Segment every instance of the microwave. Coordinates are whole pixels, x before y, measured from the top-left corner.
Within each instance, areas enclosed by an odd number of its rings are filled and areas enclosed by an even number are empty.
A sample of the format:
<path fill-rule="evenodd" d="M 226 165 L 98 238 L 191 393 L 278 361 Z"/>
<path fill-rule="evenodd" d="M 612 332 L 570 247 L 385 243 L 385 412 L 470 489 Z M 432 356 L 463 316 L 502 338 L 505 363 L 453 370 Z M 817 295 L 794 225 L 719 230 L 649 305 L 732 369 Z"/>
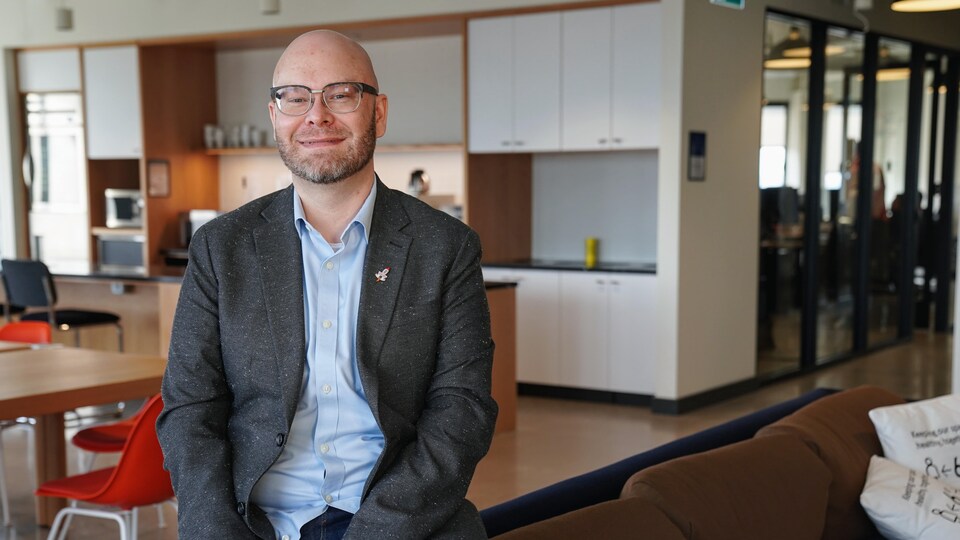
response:
<path fill-rule="evenodd" d="M 141 190 L 129 189 L 112 189 L 105 189 L 106 217 L 106 227 L 111 228 L 142 228 L 144 224 L 143 218 L 144 200 Z"/>

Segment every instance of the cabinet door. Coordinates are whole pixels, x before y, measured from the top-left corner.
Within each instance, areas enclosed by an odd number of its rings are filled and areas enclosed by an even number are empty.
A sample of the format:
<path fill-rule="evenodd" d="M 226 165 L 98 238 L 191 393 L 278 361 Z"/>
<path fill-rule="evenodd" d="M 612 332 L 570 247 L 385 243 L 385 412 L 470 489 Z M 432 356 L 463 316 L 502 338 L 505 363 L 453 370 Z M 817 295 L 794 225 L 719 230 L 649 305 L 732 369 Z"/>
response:
<path fill-rule="evenodd" d="M 77 91 L 81 90 L 80 77 L 80 59 L 79 50 L 75 48 L 65 49 L 39 50 L 33 51 L 22 51 L 17 54 L 18 82 L 20 92 L 52 92 Z"/>
<path fill-rule="evenodd" d="M 468 27 L 468 92 L 469 152 L 511 152 L 513 137 L 512 127 L 513 117 L 513 17 L 470 19 Z"/>
<path fill-rule="evenodd" d="M 609 278 L 608 332 L 610 367 L 610 389 L 614 391 L 651 395 L 655 394 L 657 361 L 656 318 L 656 276 L 643 274 L 611 274 Z"/>
<path fill-rule="evenodd" d="M 560 273 L 556 271 L 542 270 L 520 270 L 483 267 L 484 279 L 488 281 L 511 281 L 517 283 L 516 293 L 517 381 L 536 384 L 557 385 L 560 379 L 559 335 L 560 331 Z"/>
<path fill-rule="evenodd" d="M 611 139 L 613 148 L 655 148 L 659 146 L 660 133 L 661 35 L 660 29 L 661 9 L 659 2 L 613 7 L 612 85 Z"/>
<path fill-rule="evenodd" d="M 607 274 L 590 272 L 566 272 L 561 275 L 560 380 L 560 385 L 605 390 L 609 385 L 609 349 L 607 341 L 607 295 L 608 281 Z"/>
<path fill-rule="evenodd" d="M 515 151 L 523 152 L 542 151 L 556 151 L 560 149 L 560 13 L 547 13 L 514 17 L 514 48 L 513 130 Z"/>
<path fill-rule="evenodd" d="M 563 17 L 563 69 L 562 88 L 563 102 L 562 115 L 563 119 L 562 150 L 588 150 L 605 149 L 610 146 L 611 74 L 611 8 L 599 8 L 564 12 Z"/>
<path fill-rule="evenodd" d="M 90 159 L 109 159 L 140 158 L 142 154 L 141 101 L 138 54 L 136 46 L 121 46 L 83 49 L 84 73 L 84 94 L 87 116 L 87 154 Z"/>

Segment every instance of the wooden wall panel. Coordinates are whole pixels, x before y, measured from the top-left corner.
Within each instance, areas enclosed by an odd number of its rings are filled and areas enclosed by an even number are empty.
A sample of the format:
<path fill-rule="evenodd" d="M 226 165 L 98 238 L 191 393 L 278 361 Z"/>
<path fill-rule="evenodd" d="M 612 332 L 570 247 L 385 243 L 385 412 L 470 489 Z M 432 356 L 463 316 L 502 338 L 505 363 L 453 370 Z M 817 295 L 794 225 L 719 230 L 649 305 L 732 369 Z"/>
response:
<path fill-rule="evenodd" d="M 219 205 L 219 173 L 217 157 L 206 155 L 203 140 L 203 125 L 217 122 L 217 96 L 215 50 L 207 46 L 178 45 L 142 47 L 140 53 L 144 139 L 144 171 L 148 170 L 151 160 L 165 160 L 169 165 L 170 188 L 167 196 L 149 196 L 147 177 L 143 179 L 144 190 L 147 195 L 147 208 L 149 264 L 161 264 L 163 259 L 162 250 L 180 246 L 178 219 L 179 212 L 197 208 L 217 209 Z"/>
<path fill-rule="evenodd" d="M 532 154 L 467 154 L 466 219 L 468 224 L 479 233 L 484 251 L 483 262 L 500 262 L 530 259 L 532 250 Z"/>

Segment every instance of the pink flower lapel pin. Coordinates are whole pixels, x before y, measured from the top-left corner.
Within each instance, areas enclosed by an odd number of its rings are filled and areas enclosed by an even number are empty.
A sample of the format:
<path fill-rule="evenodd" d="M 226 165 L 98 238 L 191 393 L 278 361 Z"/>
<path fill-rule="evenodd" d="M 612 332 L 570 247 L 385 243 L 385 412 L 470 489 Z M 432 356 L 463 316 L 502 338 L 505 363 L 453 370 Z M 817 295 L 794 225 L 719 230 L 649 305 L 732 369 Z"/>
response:
<path fill-rule="evenodd" d="M 390 267 L 386 267 L 375 274 L 376 282 L 384 282 L 386 281 L 391 268 Z"/>

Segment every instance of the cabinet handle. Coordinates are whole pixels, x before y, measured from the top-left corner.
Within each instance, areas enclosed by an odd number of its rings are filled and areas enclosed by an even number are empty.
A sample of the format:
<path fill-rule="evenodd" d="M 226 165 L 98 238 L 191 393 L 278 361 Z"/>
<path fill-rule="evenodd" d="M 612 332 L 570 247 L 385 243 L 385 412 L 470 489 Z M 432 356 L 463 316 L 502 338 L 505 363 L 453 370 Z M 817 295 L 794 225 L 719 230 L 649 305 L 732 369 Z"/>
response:
<path fill-rule="evenodd" d="M 600 285 L 604 285 L 605 284 L 605 280 L 601 279 L 597 279 L 596 282 L 596 284 Z"/>
<path fill-rule="evenodd" d="M 598 143 L 602 145 L 607 143 L 607 139 L 605 138 L 600 138 L 598 141 Z"/>
<path fill-rule="evenodd" d="M 611 280 L 610 284 L 613 286 L 619 286 L 619 281 L 617 280 Z"/>
<path fill-rule="evenodd" d="M 621 137 L 615 137 L 611 140 L 616 144 L 620 144 L 623 142 Z"/>
<path fill-rule="evenodd" d="M 518 141 L 514 141 L 514 145 L 519 146 L 523 146 L 524 144 L 525 143 L 521 140 L 516 140 Z"/>
<path fill-rule="evenodd" d="M 507 140 L 503 141 L 502 142 L 502 146 L 510 146 L 510 141 L 505 141 Z"/>

